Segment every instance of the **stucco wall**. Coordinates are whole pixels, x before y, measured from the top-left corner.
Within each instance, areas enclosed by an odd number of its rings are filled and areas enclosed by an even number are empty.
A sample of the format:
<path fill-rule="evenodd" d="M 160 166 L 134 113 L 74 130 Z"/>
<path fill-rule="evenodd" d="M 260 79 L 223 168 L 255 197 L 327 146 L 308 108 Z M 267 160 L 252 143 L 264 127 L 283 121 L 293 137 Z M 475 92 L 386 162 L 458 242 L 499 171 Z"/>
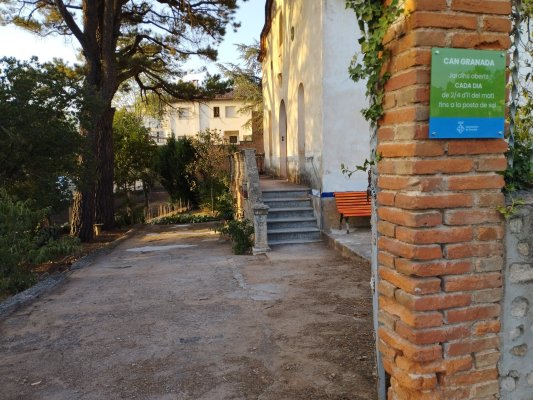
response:
<path fill-rule="evenodd" d="M 169 111 L 165 117 L 167 120 L 166 124 L 169 137 L 173 132 L 176 137 L 185 136 L 195 136 L 198 132 L 206 129 L 219 130 L 222 134 L 226 131 L 239 131 L 239 141 L 243 141 L 245 136 L 252 135 L 251 129 L 243 127 L 250 118 L 249 114 L 242 114 L 237 111 L 243 107 L 243 103 L 235 100 L 211 100 L 200 102 L 182 102 L 173 104 L 174 109 Z M 187 107 L 191 109 L 191 113 L 189 118 L 179 118 L 177 109 L 181 107 Z M 227 118 L 225 112 L 227 106 L 235 107 L 236 113 L 234 117 Z M 214 107 L 219 107 L 220 117 L 214 117 Z"/>
<path fill-rule="evenodd" d="M 266 165 L 275 175 L 280 173 L 280 130 L 279 121 L 281 100 L 285 103 L 287 118 L 287 159 L 289 180 L 309 182 L 313 189 L 329 192 L 352 190 L 366 190 L 366 177 L 364 173 L 355 174 L 350 180 L 341 174 L 340 163 L 351 165 L 361 164 L 369 155 L 369 127 L 359 112 L 366 104 L 364 84 L 354 83 L 348 75 L 348 66 L 358 47 L 357 41 L 358 31 L 355 16 L 352 11 L 346 9 L 343 0 L 312 1 L 287 0 L 276 2 L 270 31 L 266 41 L 266 55 L 263 61 L 263 89 L 265 100 L 266 117 L 264 122 Z M 298 91 L 301 83 L 303 87 L 304 99 L 303 115 L 299 116 Z M 298 131 L 303 131 L 305 136 L 305 152 L 299 151 Z M 280 46 L 280 21 L 282 21 L 283 39 Z M 304 124 L 298 122 L 299 117 L 303 118 Z"/>
<path fill-rule="evenodd" d="M 266 163 L 267 168 L 277 176 L 280 172 L 280 107 L 282 100 L 285 104 L 287 119 L 287 162 L 289 178 L 294 181 L 304 181 L 311 184 L 312 188 L 319 190 L 321 186 L 319 175 L 322 151 L 322 53 L 323 49 L 321 32 L 322 2 L 299 0 L 276 1 L 270 33 L 266 41 L 266 56 L 263 60 L 263 90 L 265 105 L 265 115 L 264 128 Z M 301 116 L 305 121 L 305 155 L 307 159 L 306 168 L 298 168 L 299 159 L 305 161 L 303 157 L 299 157 L 298 144 L 298 89 L 301 83 L 303 86 L 305 115 Z M 283 38 L 280 45 L 280 22 L 282 26 Z M 312 162 L 316 165 L 313 171 Z"/>
<path fill-rule="evenodd" d="M 353 57 L 359 50 L 357 39 L 360 35 L 356 22 L 355 13 L 345 8 L 345 2 L 337 0 L 324 0 L 323 37 L 324 46 L 323 107 L 324 116 L 323 125 L 323 143 L 324 149 L 322 161 L 323 187 L 323 192 L 347 191 L 366 191 L 367 185 L 367 175 L 363 172 L 357 172 L 349 178 L 339 172 L 342 163 L 349 166 L 362 165 L 365 158 L 370 158 L 370 141 L 369 124 L 363 117 L 360 110 L 368 106 L 365 94 L 365 86 L 363 82 L 354 83 L 348 75 L 348 67 Z"/>
<path fill-rule="evenodd" d="M 287 118 L 287 178 L 294 182 L 308 184 L 318 196 L 338 191 L 365 191 L 367 186 L 367 175 L 361 172 L 349 178 L 341 173 L 341 163 L 351 166 L 362 164 L 370 155 L 369 142 L 369 127 L 359 111 L 366 106 L 365 87 L 360 83 L 356 84 L 349 78 L 348 69 L 351 60 L 357 50 L 358 29 L 353 11 L 346 9 L 344 0 L 309 1 L 301 0 L 282 0 L 274 2 L 270 30 L 265 42 L 265 55 L 262 61 L 263 69 L 263 90 L 265 105 L 264 134 L 265 152 L 265 164 L 268 172 L 277 176 L 281 175 L 280 104 L 284 101 Z M 332 200 L 317 199 L 315 210 L 324 229 L 329 229 L 338 217 L 334 206 L 323 207 Z M 299 106 L 299 90 L 303 100 Z"/>
<path fill-rule="evenodd" d="M 193 136 L 200 130 L 199 117 L 199 107 L 197 103 L 185 102 L 173 104 L 173 108 L 168 111 L 164 118 L 168 120 L 167 124 L 166 124 L 169 130 L 168 136 L 175 135 L 175 137 L 184 136 Z M 189 115 L 180 117 L 179 114 L 179 108 L 189 109 L 190 111 Z"/>
<path fill-rule="evenodd" d="M 501 357 L 499 365 L 500 375 L 501 399 L 531 399 L 533 395 L 533 237 L 533 193 L 519 193 L 513 194 L 513 198 L 521 198 L 525 200 L 526 205 L 518 209 L 517 213 L 510 218 L 506 225 L 506 259 L 504 275 L 504 295 L 501 336 L 502 340 Z"/>

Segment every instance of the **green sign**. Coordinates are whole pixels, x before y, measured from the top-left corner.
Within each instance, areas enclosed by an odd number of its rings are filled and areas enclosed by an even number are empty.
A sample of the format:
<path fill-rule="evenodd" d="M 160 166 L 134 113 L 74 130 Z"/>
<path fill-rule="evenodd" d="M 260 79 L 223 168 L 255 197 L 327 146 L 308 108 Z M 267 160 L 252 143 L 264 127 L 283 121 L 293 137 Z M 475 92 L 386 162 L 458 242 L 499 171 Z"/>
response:
<path fill-rule="evenodd" d="M 463 49 L 434 48 L 432 52 L 430 107 L 430 138 L 500 138 L 504 137 L 506 87 L 506 53 L 501 51 L 467 50 Z"/>

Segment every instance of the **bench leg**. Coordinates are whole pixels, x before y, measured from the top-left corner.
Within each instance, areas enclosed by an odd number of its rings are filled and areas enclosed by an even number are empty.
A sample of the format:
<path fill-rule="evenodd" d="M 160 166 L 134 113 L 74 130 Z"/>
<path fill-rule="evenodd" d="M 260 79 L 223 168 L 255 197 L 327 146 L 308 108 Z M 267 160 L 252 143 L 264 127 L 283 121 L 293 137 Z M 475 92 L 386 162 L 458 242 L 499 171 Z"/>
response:
<path fill-rule="evenodd" d="M 349 226 L 348 217 L 345 218 L 346 228 L 346 232 L 347 234 L 351 233 L 349 231 Z"/>
<path fill-rule="evenodd" d="M 343 229 L 342 228 L 342 223 L 343 215 L 341 212 L 340 216 L 339 225 L 339 230 Z"/>

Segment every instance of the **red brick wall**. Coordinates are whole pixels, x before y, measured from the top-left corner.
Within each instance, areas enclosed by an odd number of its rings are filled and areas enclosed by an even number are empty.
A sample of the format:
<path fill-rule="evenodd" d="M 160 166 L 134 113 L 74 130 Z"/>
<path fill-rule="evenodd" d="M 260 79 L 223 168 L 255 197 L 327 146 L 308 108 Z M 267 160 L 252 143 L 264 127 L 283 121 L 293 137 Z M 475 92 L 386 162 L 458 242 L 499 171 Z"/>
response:
<path fill-rule="evenodd" d="M 384 157 L 379 163 L 378 225 L 379 307 L 379 347 L 387 373 L 391 375 L 390 399 L 455 399 L 496 398 L 498 391 L 498 357 L 502 286 L 503 246 L 503 220 L 496 207 L 504 202 L 501 190 L 504 183 L 500 172 L 506 168 L 505 152 L 508 145 L 502 140 L 428 140 L 429 91 L 431 47 L 453 47 L 500 50 L 509 48 L 509 39 L 511 5 L 509 0 L 407 0 L 408 13 L 391 31 L 387 39 L 393 54 L 389 67 L 392 76 L 386 87 L 385 112 L 378 131 L 378 151 Z"/>

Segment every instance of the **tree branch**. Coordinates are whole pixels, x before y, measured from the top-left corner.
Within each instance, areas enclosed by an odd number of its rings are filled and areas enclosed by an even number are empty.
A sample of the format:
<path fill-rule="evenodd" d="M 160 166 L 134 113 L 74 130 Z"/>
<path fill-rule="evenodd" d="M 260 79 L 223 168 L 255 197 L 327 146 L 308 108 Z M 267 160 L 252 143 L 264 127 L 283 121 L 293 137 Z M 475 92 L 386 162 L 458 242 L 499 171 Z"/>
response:
<path fill-rule="evenodd" d="M 71 13 L 69 12 L 67 7 L 62 0 L 55 0 L 55 5 L 56 3 L 57 8 L 66 24 L 73 34 L 77 39 L 82 47 L 84 51 L 88 51 L 88 45 L 87 40 L 85 36 L 75 21 Z"/>

